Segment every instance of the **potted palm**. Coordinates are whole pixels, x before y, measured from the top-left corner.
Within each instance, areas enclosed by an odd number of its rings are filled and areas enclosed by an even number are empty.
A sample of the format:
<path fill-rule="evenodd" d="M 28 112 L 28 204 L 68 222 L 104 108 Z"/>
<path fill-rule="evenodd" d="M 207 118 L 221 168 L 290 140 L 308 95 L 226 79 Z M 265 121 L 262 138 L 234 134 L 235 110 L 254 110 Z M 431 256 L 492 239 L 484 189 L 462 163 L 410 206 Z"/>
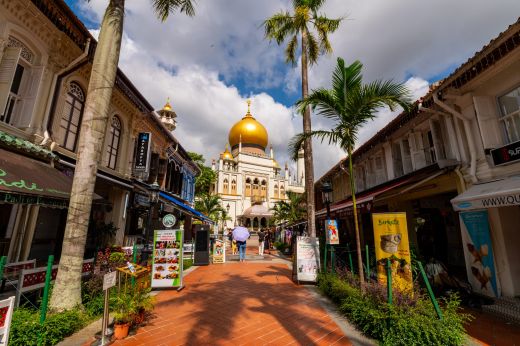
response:
<path fill-rule="evenodd" d="M 152 310 L 154 306 L 154 297 L 150 295 L 151 288 L 143 288 L 139 287 L 134 291 L 133 298 L 133 302 L 135 305 L 135 314 L 133 320 L 134 325 L 138 325 L 142 323 L 145 317 L 145 313 Z"/>
<path fill-rule="evenodd" d="M 115 339 L 119 340 L 125 338 L 128 334 L 130 325 L 136 312 L 136 305 L 134 301 L 134 295 L 125 292 L 121 292 L 120 294 L 113 299 L 113 307 L 114 329 L 114 335 Z"/>

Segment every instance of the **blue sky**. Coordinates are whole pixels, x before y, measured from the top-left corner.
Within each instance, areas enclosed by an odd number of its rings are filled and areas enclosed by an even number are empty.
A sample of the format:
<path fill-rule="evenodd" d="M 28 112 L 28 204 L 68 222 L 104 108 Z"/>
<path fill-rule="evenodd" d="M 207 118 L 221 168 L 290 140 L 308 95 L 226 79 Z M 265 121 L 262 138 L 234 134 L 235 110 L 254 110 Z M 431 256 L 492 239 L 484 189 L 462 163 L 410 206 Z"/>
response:
<path fill-rule="evenodd" d="M 246 110 L 245 99 L 253 98 L 252 112 L 266 127 L 277 158 L 282 165 L 288 160 L 287 140 L 301 130 L 301 119 L 295 115 L 292 106 L 300 95 L 300 67 L 285 64 L 282 47 L 264 40 L 261 24 L 269 16 L 290 6 L 290 0 L 196 0 L 196 17 L 190 18 L 177 13 L 161 24 L 151 11 L 151 1 L 126 1 L 125 34 L 120 62 L 121 68 L 153 105 L 160 108 L 167 97 L 171 97 L 173 106 L 179 116 L 179 126 L 175 133 L 187 149 L 200 152 L 208 159 L 216 158 L 227 142 L 227 134 L 233 123 L 239 120 Z M 424 2 L 413 0 L 375 0 L 363 2 L 351 0 L 327 0 L 322 12 L 331 17 L 343 16 L 347 18 L 331 37 L 334 55 L 322 58 L 309 72 L 310 87 L 328 86 L 336 56 L 341 56 L 348 62 L 359 58 L 365 66 L 364 78 L 368 81 L 376 79 L 391 79 L 406 82 L 416 97 L 422 96 L 428 88 L 428 84 L 446 76 L 517 19 L 520 8 L 519 0 L 500 0 L 500 6 L 486 0 L 469 0 Z M 83 22 L 95 33 L 108 0 L 65 0 Z M 338 161 L 344 154 L 338 149 L 315 143 L 316 175 L 320 175 Z M 360 144 L 391 120 L 397 114 L 382 110 L 376 120 L 360 132 Z M 313 118 L 313 128 L 327 128 L 331 125 L 320 118 Z"/>

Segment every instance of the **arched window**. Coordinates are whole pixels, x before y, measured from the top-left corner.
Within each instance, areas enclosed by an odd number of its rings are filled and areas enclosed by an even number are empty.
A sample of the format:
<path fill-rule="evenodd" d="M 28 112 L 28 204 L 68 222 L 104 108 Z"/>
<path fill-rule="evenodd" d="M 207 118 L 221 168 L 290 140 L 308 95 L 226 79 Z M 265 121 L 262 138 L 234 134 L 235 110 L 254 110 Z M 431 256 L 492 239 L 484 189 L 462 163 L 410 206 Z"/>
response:
<path fill-rule="evenodd" d="M 62 147 L 71 151 L 76 151 L 77 141 L 79 133 L 84 107 L 85 98 L 84 93 L 80 86 L 74 82 L 70 82 L 63 111 L 60 124 L 59 143 Z"/>
<path fill-rule="evenodd" d="M 275 184 L 274 187 L 274 197 L 277 198 L 279 197 L 279 193 L 278 184 Z"/>
<path fill-rule="evenodd" d="M 228 194 L 229 192 L 229 183 L 228 179 L 224 179 L 223 184 L 223 192 L 224 194 Z"/>
<path fill-rule="evenodd" d="M 251 179 L 249 178 L 247 178 L 246 181 L 245 196 L 251 196 Z"/>
<path fill-rule="evenodd" d="M 259 196 L 259 180 L 256 178 L 255 177 L 253 184 L 253 196 Z"/>
<path fill-rule="evenodd" d="M 115 114 L 112 119 L 110 131 L 107 142 L 107 167 L 115 170 L 117 164 L 118 152 L 120 145 L 122 127 L 120 118 Z"/>
<path fill-rule="evenodd" d="M 282 198 L 282 199 L 286 197 L 285 194 L 285 190 L 283 185 L 281 183 L 280 188 L 280 198 Z"/>
<path fill-rule="evenodd" d="M 266 197 L 266 182 L 264 179 L 261 183 L 261 195 L 262 197 Z"/>
<path fill-rule="evenodd" d="M 237 191 L 236 179 L 235 181 L 234 178 L 231 182 L 231 194 L 236 195 Z"/>

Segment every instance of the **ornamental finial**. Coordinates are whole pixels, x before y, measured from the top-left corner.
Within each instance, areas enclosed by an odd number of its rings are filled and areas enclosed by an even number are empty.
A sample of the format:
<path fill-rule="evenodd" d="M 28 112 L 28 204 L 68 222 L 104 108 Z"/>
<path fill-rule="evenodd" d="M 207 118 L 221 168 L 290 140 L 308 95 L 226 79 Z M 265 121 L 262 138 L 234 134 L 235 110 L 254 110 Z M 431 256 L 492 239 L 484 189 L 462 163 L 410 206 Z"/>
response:
<path fill-rule="evenodd" d="M 251 100 L 249 98 L 246 102 L 248 106 L 247 114 L 251 114 L 250 113 Z"/>

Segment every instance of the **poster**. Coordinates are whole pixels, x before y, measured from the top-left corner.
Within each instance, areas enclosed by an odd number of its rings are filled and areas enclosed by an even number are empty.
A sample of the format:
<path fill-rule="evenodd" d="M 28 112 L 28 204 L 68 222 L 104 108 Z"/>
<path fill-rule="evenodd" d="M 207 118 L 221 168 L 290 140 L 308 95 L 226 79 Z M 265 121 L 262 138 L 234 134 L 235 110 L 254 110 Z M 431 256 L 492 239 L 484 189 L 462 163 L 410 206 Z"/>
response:
<path fill-rule="evenodd" d="M 338 229 L 337 220 L 330 220 L 330 219 L 326 221 L 326 243 L 330 245 L 335 245 L 339 244 L 339 233 Z"/>
<path fill-rule="evenodd" d="M 213 247 L 213 252 L 212 256 L 214 265 L 216 263 L 225 263 L 225 243 L 224 241 L 220 239 L 216 239 L 214 242 Z"/>
<path fill-rule="evenodd" d="M 319 244 L 318 238 L 312 237 L 308 237 L 298 236 L 297 239 L 296 263 L 297 273 L 297 280 L 300 281 L 312 282 L 316 282 L 317 278 L 318 271 L 320 267 Z"/>
<path fill-rule="evenodd" d="M 488 218 L 488 214 L 487 210 L 479 210 L 481 211 L 461 212 L 459 215 L 461 222 L 462 239 L 468 280 L 469 280 L 474 292 L 497 298 L 500 294 L 496 275 Z"/>
<path fill-rule="evenodd" d="M 183 230 L 155 230 L 154 235 L 153 260 L 152 269 L 152 287 L 182 287 L 183 255 Z"/>
<path fill-rule="evenodd" d="M 388 257 L 390 260 L 393 286 L 401 290 L 408 290 L 413 288 L 413 281 L 411 267 L 411 259 L 409 245 L 406 215 L 405 211 L 396 213 L 373 213 L 372 216 L 374 232 L 375 249 L 377 265 L 377 275 L 380 283 L 386 284 L 387 280 L 387 270 L 386 265 Z"/>

